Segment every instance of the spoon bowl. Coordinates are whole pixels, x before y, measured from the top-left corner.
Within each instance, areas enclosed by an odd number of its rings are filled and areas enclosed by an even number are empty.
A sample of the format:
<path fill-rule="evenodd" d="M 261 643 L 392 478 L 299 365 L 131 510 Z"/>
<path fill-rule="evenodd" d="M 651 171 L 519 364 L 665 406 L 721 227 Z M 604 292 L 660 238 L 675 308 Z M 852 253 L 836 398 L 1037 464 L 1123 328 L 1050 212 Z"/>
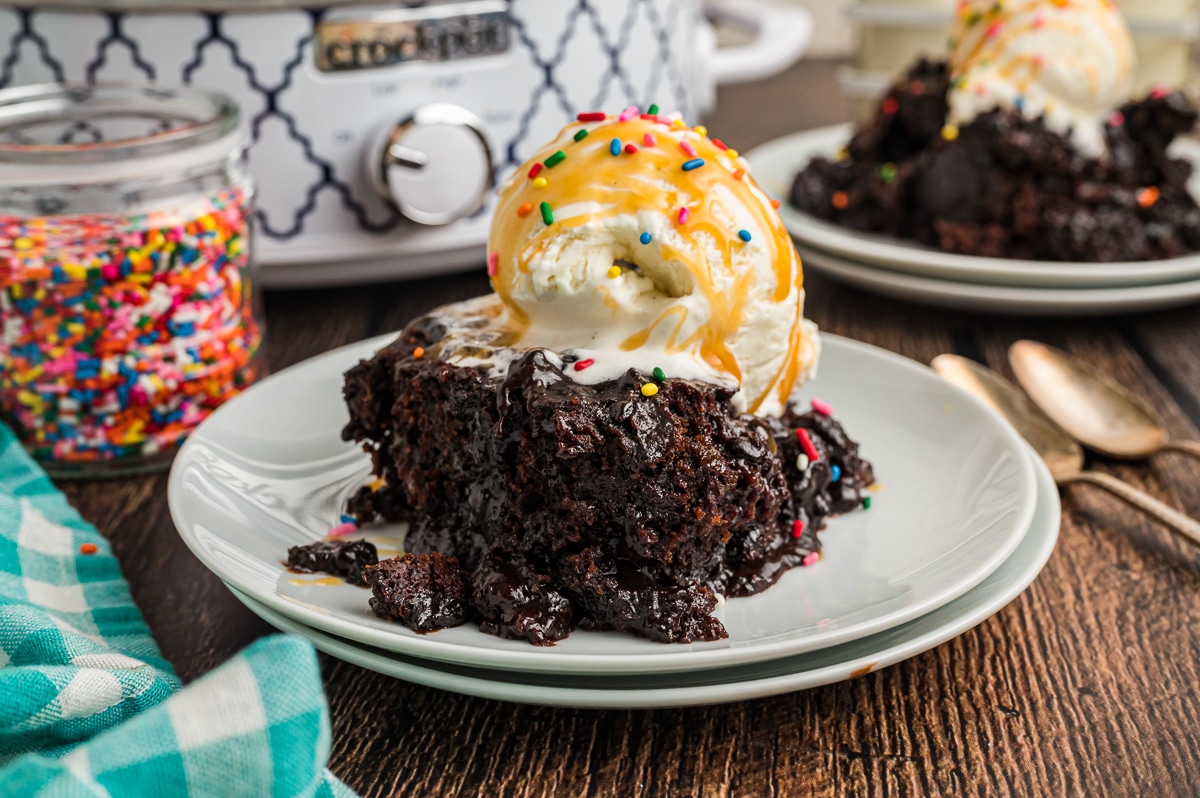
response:
<path fill-rule="evenodd" d="M 1046 463 L 1056 482 L 1066 479 L 1083 471 L 1084 456 L 1082 448 L 1062 431 L 1023 394 L 1013 385 L 990 369 L 968 359 L 954 355 L 944 354 L 935 358 L 930 364 L 943 378 L 977 396 L 1008 420 Z"/>
<path fill-rule="evenodd" d="M 1141 459 L 1162 449 L 1167 442 L 1167 433 L 1155 414 L 1120 388 L 1095 373 L 1082 362 L 1059 350 L 1038 342 L 1024 340 L 1014 343 L 1009 350 L 1009 360 L 1019 383 L 1049 418 L 1076 440 L 1103 454 L 1119 459 Z"/>
<path fill-rule="evenodd" d="M 1131 505 L 1144 511 L 1181 535 L 1194 545 L 1200 546 L 1200 523 L 1138 489 L 1108 474 L 1083 469 L 1083 452 L 1079 444 L 1060 429 L 1012 384 L 985 366 L 954 355 L 940 355 L 930 363 L 935 371 L 948 380 L 984 401 L 1008 420 L 1044 461 L 1058 485 L 1082 482 L 1101 487 Z"/>

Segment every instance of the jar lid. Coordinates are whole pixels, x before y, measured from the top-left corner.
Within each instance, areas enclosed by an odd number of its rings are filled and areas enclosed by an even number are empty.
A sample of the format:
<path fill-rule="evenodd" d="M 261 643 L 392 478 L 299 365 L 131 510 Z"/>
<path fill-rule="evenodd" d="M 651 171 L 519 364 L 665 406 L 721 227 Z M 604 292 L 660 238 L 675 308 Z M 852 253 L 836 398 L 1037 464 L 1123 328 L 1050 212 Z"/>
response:
<path fill-rule="evenodd" d="M 33 184 L 58 181 L 68 176 L 74 180 L 105 180 L 177 170 L 188 165 L 219 160 L 240 148 L 238 106 L 225 95 L 193 88 L 114 84 L 98 85 L 44 84 L 0 90 L 0 177 L 6 182 Z"/>

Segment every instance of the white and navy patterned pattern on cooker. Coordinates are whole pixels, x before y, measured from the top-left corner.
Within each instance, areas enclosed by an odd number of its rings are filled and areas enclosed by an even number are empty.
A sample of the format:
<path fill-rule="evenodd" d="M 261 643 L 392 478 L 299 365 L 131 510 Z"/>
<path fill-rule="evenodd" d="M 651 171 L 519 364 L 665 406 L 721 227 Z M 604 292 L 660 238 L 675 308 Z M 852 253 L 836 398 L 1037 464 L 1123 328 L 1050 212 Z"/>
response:
<path fill-rule="evenodd" d="M 343 112 L 309 100 L 330 82 L 312 64 L 313 29 L 332 9 L 153 14 L 106 11 L 17 8 L 0 8 L 0 87 L 45 82 L 137 81 L 161 84 L 184 84 L 221 90 L 238 100 L 253 143 L 249 156 L 252 169 L 269 159 L 272 180 L 259 180 L 258 231 L 281 242 L 305 232 L 329 233 L 350 228 L 384 234 L 401 222 L 396 212 L 376 195 L 363 172 L 361 136 L 386 120 L 361 116 L 361 105 Z M 690 70 L 704 68 L 694 62 L 696 7 L 684 0 L 564 0 L 555 3 L 509 0 L 512 23 L 511 50 L 503 72 L 534 88 L 528 97 L 509 97 L 510 109 L 484 116 L 494 144 L 497 178 L 523 161 L 535 146 L 580 111 L 654 102 L 693 116 L 697 111 Z M 424 83 L 478 79 L 482 73 L 472 66 L 462 70 L 424 71 L 419 79 Z M 92 140 L 101 134 L 86 124 L 71 132 L 75 140 Z M 401 66 L 387 76 L 394 84 L 412 83 Z M 281 157 L 279 148 L 294 150 L 294 157 Z M 396 4 L 415 8 L 427 3 L 405 2 Z"/>

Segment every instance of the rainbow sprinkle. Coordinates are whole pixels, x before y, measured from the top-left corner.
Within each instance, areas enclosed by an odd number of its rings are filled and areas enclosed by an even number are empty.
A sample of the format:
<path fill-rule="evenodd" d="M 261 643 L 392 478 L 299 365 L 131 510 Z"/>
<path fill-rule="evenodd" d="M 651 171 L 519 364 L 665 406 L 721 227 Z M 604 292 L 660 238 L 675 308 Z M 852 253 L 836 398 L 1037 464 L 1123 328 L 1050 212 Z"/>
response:
<path fill-rule="evenodd" d="M 821 415 L 828 417 L 833 415 L 833 410 L 831 406 L 819 399 L 813 398 L 810 403 L 813 411 Z"/>
<path fill-rule="evenodd" d="M 634 106 L 630 106 L 622 112 L 618 118 L 619 122 L 624 123 L 637 116 L 641 110 Z"/>
<path fill-rule="evenodd" d="M 559 150 L 544 160 L 546 168 L 553 168 L 567 158 L 566 157 L 565 151 Z"/>
<path fill-rule="evenodd" d="M 618 156 L 622 150 L 622 144 L 619 138 L 613 138 L 610 143 L 609 151 L 614 156 Z"/>
<path fill-rule="evenodd" d="M 694 170 L 704 166 L 706 162 L 703 158 L 694 158 L 687 161 L 682 164 L 682 168 L 685 172 Z"/>
<path fill-rule="evenodd" d="M 594 364 L 594 359 L 588 358 L 576 362 L 573 367 L 575 371 L 581 371 L 585 370 Z"/>
<path fill-rule="evenodd" d="M 603 112 L 586 112 L 577 114 L 577 120 L 580 122 L 595 122 L 604 121 L 607 119 L 607 115 Z"/>
<path fill-rule="evenodd" d="M 643 137 L 643 141 L 646 147 L 655 147 L 657 143 L 656 137 L 651 133 L 646 133 Z"/>
<path fill-rule="evenodd" d="M 586 129 L 582 129 L 574 134 L 573 139 L 576 143 L 577 142 L 581 141 L 589 135 L 589 131 Z"/>
<path fill-rule="evenodd" d="M 0 410 L 38 460 L 68 462 L 98 462 L 150 456 L 171 450 L 218 406 L 255 381 L 261 336 L 245 276 L 249 266 L 247 242 L 250 209 L 242 189 L 232 188 L 207 199 L 147 215 L 101 215 L 21 218 L 0 215 L 0 270 Z"/>
<path fill-rule="evenodd" d="M 748 243 L 753 239 L 751 234 L 748 230 L 742 229 L 738 231 L 738 237 L 744 242 Z"/>
<path fill-rule="evenodd" d="M 820 556 L 818 552 L 812 552 L 803 558 L 802 563 L 805 567 L 811 566 L 819 560 Z"/>
<path fill-rule="evenodd" d="M 803 428 L 799 428 L 796 432 L 797 439 L 805 455 L 809 458 L 810 462 L 816 462 L 819 458 L 819 454 L 807 430 Z"/>
<path fill-rule="evenodd" d="M 659 391 L 658 386 L 651 382 L 643 384 L 640 389 L 643 396 L 650 397 L 655 396 Z"/>
<path fill-rule="evenodd" d="M 548 202 L 540 202 L 540 212 L 545 225 L 550 226 L 554 221 L 553 212 Z"/>
<path fill-rule="evenodd" d="M 681 225 L 686 224 L 690 216 L 690 210 L 686 207 L 680 207 L 677 217 L 677 223 Z"/>
<path fill-rule="evenodd" d="M 795 539 L 799 539 L 802 537 L 805 526 L 805 522 L 801 519 L 797 519 L 793 521 L 792 530 L 792 537 Z"/>
<path fill-rule="evenodd" d="M 652 239 L 652 235 L 648 232 L 642 232 L 640 236 L 639 235 L 639 240 L 642 245 L 647 245 L 651 243 Z"/>
<path fill-rule="evenodd" d="M 496 275 L 498 267 L 498 253 L 492 253 L 488 256 L 487 263 L 487 273 L 489 277 L 493 277 Z"/>

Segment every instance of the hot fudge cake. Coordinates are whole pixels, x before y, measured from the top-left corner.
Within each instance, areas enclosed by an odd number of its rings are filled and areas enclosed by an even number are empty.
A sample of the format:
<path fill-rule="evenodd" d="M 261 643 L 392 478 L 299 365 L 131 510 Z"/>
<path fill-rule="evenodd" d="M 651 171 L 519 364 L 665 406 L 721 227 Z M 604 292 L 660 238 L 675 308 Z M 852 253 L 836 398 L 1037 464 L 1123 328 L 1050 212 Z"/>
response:
<path fill-rule="evenodd" d="M 806 213 L 853 229 L 901 237 L 957 254 L 1059 261 L 1104 262 L 1174 258 L 1200 249 L 1200 210 L 1187 187 L 1192 165 L 1167 153 L 1172 140 L 1196 126 L 1197 110 L 1182 93 L 1157 88 L 1144 98 L 1132 101 L 1135 55 L 1129 30 L 1115 5 L 1107 0 L 965 0 L 959 4 L 948 61 L 921 60 L 885 95 L 873 120 L 855 134 L 840 159 L 817 158 L 796 176 L 791 193 L 792 204 Z"/>
<path fill-rule="evenodd" d="M 647 113 L 584 114 L 520 168 L 501 190 L 489 244 L 488 267 L 495 294 L 438 309 L 408 325 L 396 341 L 347 372 L 344 392 L 351 419 L 342 434 L 371 453 L 375 480 L 352 497 L 348 511 L 361 521 L 409 521 L 405 557 L 364 568 L 375 612 L 420 631 L 472 621 L 491 634 L 548 645 L 576 629 L 621 630 L 667 643 L 715 640 L 728 635 L 713 611 L 724 597 L 748 596 L 769 588 L 787 569 L 816 562 L 826 518 L 867 505 L 873 470 L 822 401 L 799 402 L 798 390 L 814 374 L 819 353 L 818 330 L 804 318 L 801 263 L 771 200 L 761 191 L 734 150 L 652 107 Z"/>

